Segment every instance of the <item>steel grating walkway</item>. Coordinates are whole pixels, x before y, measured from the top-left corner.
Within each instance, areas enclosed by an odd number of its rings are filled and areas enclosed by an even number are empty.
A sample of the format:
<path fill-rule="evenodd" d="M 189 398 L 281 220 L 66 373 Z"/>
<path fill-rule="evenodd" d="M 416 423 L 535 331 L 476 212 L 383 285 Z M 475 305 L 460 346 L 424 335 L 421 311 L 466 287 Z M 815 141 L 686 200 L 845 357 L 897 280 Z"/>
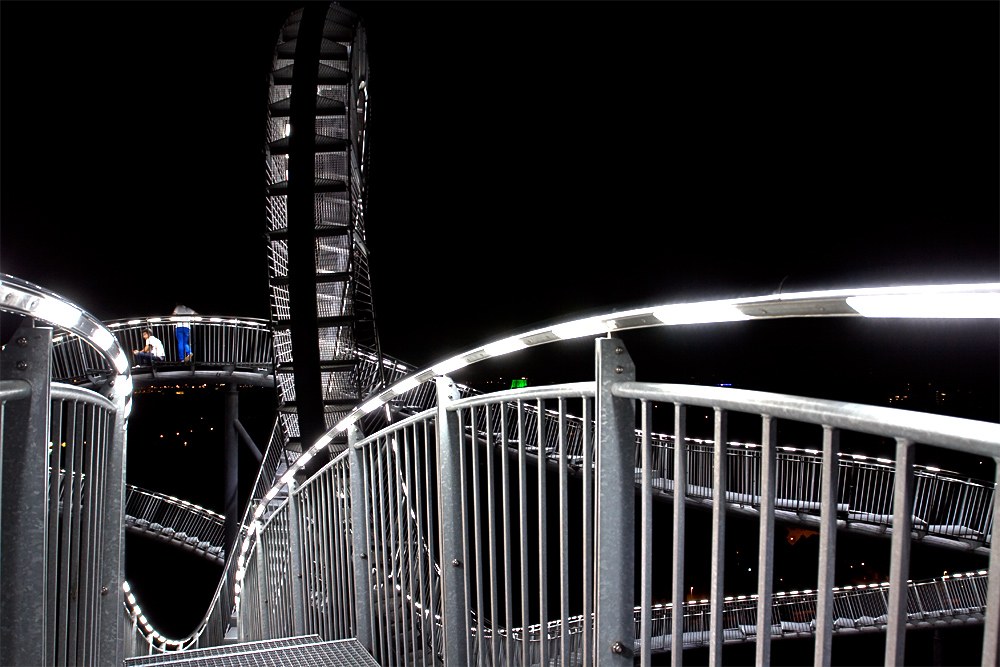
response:
<path fill-rule="evenodd" d="M 324 642 L 316 635 L 263 641 L 139 657 L 125 660 L 125 667 L 136 667 L 140 665 L 164 665 L 196 667 L 249 667 L 318 666 L 335 665 L 349 667 L 377 667 L 378 664 L 356 639 L 350 639 Z"/>

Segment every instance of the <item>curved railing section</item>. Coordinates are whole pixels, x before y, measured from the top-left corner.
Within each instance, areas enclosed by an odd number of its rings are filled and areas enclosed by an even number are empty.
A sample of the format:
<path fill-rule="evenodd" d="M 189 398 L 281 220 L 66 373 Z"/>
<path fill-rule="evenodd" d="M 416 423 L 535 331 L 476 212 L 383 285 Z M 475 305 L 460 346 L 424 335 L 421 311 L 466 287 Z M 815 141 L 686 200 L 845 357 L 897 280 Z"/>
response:
<path fill-rule="evenodd" d="M 3 619 L 0 629 L 3 662 L 11 664 L 98 664 L 120 662 L 124 626 L 115 594 L 123 581 L 123 513 L 125 430 L 132 399 L 132 381 L 126 356 L 117 340 L 96 318 L 52 291 L 4 274 L 0 278 L 0 309 L 23 316 L 22 323 L 0 356 L 2 408 L 0 444 L 3 503 Z M 52 382 L 52 335 L 62 330 L 92 350 L 96 391 Z"/>
<path fill-rule="evenodd" d="M 230 372 L 237 370 L 257 375 L 273 375 L 273 344 L 269 321 L 254 318 L 211 316 L 185 316 L 190 320 L 191 338 L 194 360 L 185 364 L 179 355 L 174 330 L 180 317 L 166 315 L 114 320 L 102 323 L 113 335 L 123 353 L 127 364 L 134 364 L 133 351 L 145 347 L 141 332 L 148 328 L 164 345 L 165 357 L 162 362 L 154 362 L 153 366 L 135 368 L 137 372 L 155 371 L 174 372 L 196 368 L 203 371 L 211 367 L 222 370 L 227 366 Z M 62 381 L 79 383 L 88 382 L 93 376 L 96 367 L 93 348 L 82 345 L 77 336 L 56 336 L 53 341 L 53 375 Z"/>
<path fill-rule="evenodd" d="M 420 405 L 419 394 L 428 392 L 427 383 L 437 376 L 448 374 L 484 360 L 499 357 L 523 349 L 560 341 L 647 327 L 804 317 L 876 317 L 943 318 L 1000 318 L 1000 283 L 957 285 L 927 285 L 802 292 L 703 302 L 665 304 L 609 313 L 522 332 L 466 351 L 407 374 L 383 390 L 370 394 L 344 418 L 311 445 L 303 444 L 303 451 L 309 455 L 302 464 L 329 446 L 332 441 L 346 432 L 351 425 L 364 422 L 366 417 L 387 405 Z"/>
<path fill-rule="evenodd" d="M 255 538 L 244 543 L 241 636 L 253 639 L 312 632 L 331 637 L 357 636 L 384 665 L 427 657 L 448 662 L 444 647 L 458 645 L 464 654 L 449 657 L 465 664 L 511 662 L 521 664 L 584 655 L 594 643 L 593 606 L 602 558 L 588 560 L 587 554 L 602 553 L 593 529 L 600 508 L 596 493 L 610 462 L 582 466 L 582 498 L 569 502 L 570 454 L 566 415 L 575 402 L 588 430 L 597 409 L 594 383 L 517 390 L 461 399 L 446 380 L 439 387 L 442 404 L 362 440 L 352 431 L 357 444 L 292 492 L 289 501 L 255 525 Z M 674 386 L 664 402 L 779 413 L 783 419 L 849 424 L 851 429 L 919 435 L 919 442 L 975 449 L 1000 446 L 1000 426 L 896 410 L 717 388 Z M 940 620 L 981 621 L 987 597 L 984 572 L 908 585 L 906 623 Z M 683 634 L 686 646 L 704 645 L 711 637 L 707 602 L 685 604 L 679 627 L 674 627 L 668 606 L 645 606 L 650 619 L 644 635 L 643 606 L 634 611 L 630 592 L 624 601 L 638 641 L 647 638 L 646 653 L 670 649 L 670 636 Z M 891 585 L 834 587 L 828 586 L 836 632 L 889 627 Z M 822 592 L 768 593 L 762 624 L 776 637 L 815 632 L 817 603 L 827 604 Z M 757 639 L 758 597 L 722 598 L 720 636 L 730 642 Z M 555 442 L 557 480 L 529 459 Z M 529 430 L 529 415 L 544 412 L 548 403 L 556 404 L 557 423 Z M 632 495 L 633 451 L 629 442 L 624 449 L 627 497 Z M 767 455 L 757 473 L 777 467 L 777 444 L 766 438 Z M 602 448 L 587 432 L 583 436 L 585 461 Z M 606 567 L 621 569 L 632 558 L 620 553 Z M 620 392 L 651 391 L 650 385 L 622 384 Z M 472 437 L 475 424 L 492 424 L 483 438 Z M 772 535 L 776 500 L 771 499 L 768 525 Z"/>
<path fill-rule="evenodd" d="M 254 521 L 267 521 L 274 508 L 273 502 L 288 493 L 289 483 L 295 483 L 296 476 L 311 458 L 329 446 L 336 434 L 346 432 L 357 424 L 364 423 L 366 417 L 385 405 L 419 407 L 418 393 L 427 394 L 429 385 L 426 381 L 442 373 L 454 370 L 479 360 L 501 355 L 524 347 L 563 339 L 640 326 L 652 326 L 669 323 L 715 321 L 726 320 L 720 316 L 718 306 L 724 304 L 728 319 L 749 319 L 753 317 L 772 317 L 842 315 L 861 315 L 864 310 L 870 315 L 871 300 L 865 301 L 869 296 L 877 301 L 887 299 L 886 303 L 898 298 L 903 299 L 904 305 L 911 308 L 910 316 L 937 316 L 942 314 L 933 310 L 940 305 L 943 297 L 950 303 L 964 304 L 965 310 L 951 316 L 978 316 L 999 317 L 1000 313 L 997 300 L 998 285 L 938 286 L 911 288 L 893 288 L 785 295 L 703 304 L 686 304 L 618 313 L 601 318 L 590 318 L 510 337 L 456 356 L 432 366 L 397 379 L 389 389 L 370 397 L 311 447 L 305 450 L 297 461 L 292 462 L 278 478 L 277 482 L 248 511 L 248 518 L 252 514 Z M 256 523 L 252 529 L 245 529 L 241 534 L 242 544 L 234 578 L 239 580 L 246 595 L 250 595 L 253 582 L 248 583 L 248 569 L 253 567 L 251 555 L 257 544 L 253 536 L 258 529 Z M 631 437 L 629 470 L 630 484 L 635 482 L 633 476 L 635 459 L 634 432 Z M 539 451 L 547 450 L 547 433 L 539 443 L 525 445 L 525 456 L 532 456 L 530 449 L 533 445 Z M 382 589 L 386 591 L 385 599 L 398 598 L 387 594 L 400 585 L 400 577 L 389 584 L 383 584 Z M 581 428 L 586 428 L 595 418 L 594 414 L 581 418 Z M 897 461 L 897 475 L 902 468 L 913 471 L 912 460 L 908 460 L 901 469 Z M 421 614 L 427 615 L 427 606 L 422 606 L 420 614 L 411 613 L 410 618 L 414 620 Z M 761 449 L 774 451 L 777 460 L 777 449 L 762 442 Z M 470 614 L 471 618 L 485 619 L 492 618 L 482 614 Z M 674 442 L 689 442 L 688 438 L 674 436 Z M 918 306 L 923 315 L 915 314 L 911 309 Z M 567 449 L 566 464 L 568 472 L 571 465 Z M 409 491 L 400 491 L 403 498 L 409 497 Z M 522 419 L 527 420 L 528 409 L 524 409 Z M 474 419 L 466 424 L 470 428 L 477 423 Z M 437 566 L 428 561 L 428 568 L 435 570 Z M 493 410 L 494 414 L 505 412 L 498 407 Z M 765 308 L 772 309 L 769 315 L 762 314 Z M 977 308 L 985 308 L 985 315 L 980 311 L 971 312 Z M 363 614 L 355 614 L 355 620 L 364 618 Z M 425 553 L 432 548 L 432 541 L 425 548 Z M 653 485 L 651 476 L 648 484 L 651 490 Z M 881 465 L 887 465 L 886 461 L 875 461 Z M 492 416 L 483 423 L 491 424 Z M 712 320 L 707 319 L 705 313 L 710 313 Z M 539 414 L 545 414 L 544 409 L 539 408 Z M 544 422 L 548 424 L 553 420 L 546 418 Z M 253 626 L 245 624 L 240 630 Z M 496 432 L 486 428 L 487 434 Z M 240 607 L 245 610 L 249 607 L 245 604 Z M 541 431 L 547 431 L 552 429 L 548 426 Z M 391 627 L 397 627 L 394 619 Z M 821 523 L 824 515 L 820 510 Z M 944 523 L 940 525 L 963 525 Z M 328 576 L 324 581 L 333 581 Z M 830 466 L 832 470 L 840 466 Z M 353 531 L 356 536 L 361 531 Z M 392 568 L 382 568 L 386 572 Z M 401 609 L 394 613 L 402 614 Z M 397 513 L 400 506 L 397 501 Z M 583 471 L 589 466 L 582 466 Z M 410 594 L 408 601 L 413 601 Z"/>
<path fill-rule="evenodd" d="M 224 542 L 224 516 L 213 511 L 172 496 L 139 488 L 133 485 L 126 485 L 125 519 L 127 528 L 182 545 L 198 554 L 222 563 L 225 563 Z"/>

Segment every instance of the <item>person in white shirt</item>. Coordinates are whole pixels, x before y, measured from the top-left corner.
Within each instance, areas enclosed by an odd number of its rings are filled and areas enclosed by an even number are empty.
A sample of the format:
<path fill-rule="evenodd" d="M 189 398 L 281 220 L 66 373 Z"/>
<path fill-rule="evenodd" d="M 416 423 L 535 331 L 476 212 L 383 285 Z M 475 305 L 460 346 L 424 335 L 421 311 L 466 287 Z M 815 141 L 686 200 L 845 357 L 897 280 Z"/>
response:
<path fill-rule="evenodd" d="M 139 365 L 152 365 L 152 360 L 163 361 L 165 355 L 165 351 L 162 343 L 159 339 L 152 335 L 151 329 L 144 329 L 141 335 L 146 342 L 145 347 L 141 350 L 133 350 L 136 361 Z"/>
<path fill-rule="evenodd" d="M 178 358 L 185 362 L 189 362 L 194 358 L 190 344 L 190 326 L 191 320 L 190 315 L 196 315 L 195 311 L 177 302 L 172 319 L 176 322 L 175 333 L 178 345 Z"/>

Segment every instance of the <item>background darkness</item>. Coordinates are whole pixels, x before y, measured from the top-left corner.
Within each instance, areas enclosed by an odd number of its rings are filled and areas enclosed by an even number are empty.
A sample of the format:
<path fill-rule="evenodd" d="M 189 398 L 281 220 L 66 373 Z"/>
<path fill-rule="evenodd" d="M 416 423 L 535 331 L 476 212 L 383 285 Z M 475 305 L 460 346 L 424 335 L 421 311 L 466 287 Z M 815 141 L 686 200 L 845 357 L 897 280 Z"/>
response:
<path fill-rule="evenodd" d="M 844 287 L 1000 280 L 997 3 L 790 4 L 654 3 L 348 3 L 366 22 L 371 69 L 371 163 L 367 226 L 380 336 L 385 353 L 421 365 L 542 322 L 646 304 Z M 37 3 L 7 1 L 1 4 L 0 270 L 55 290 L 102 319 L 165 314 L 180 300 L 204 314 L 268 317 L 263 162 L 266 78 L 279 28 L 297 2 Z M 997 421 L 1000 336 L 996 322 L 859 321 L 853 319 L 657 328 L 623 334 L 642 380 L 715 383 L 885 405 L 890 394 L 913 395 L 906 407 Z M 130 433 L 129 480 L 165 492 L 188 469 L 192 497 L 220 482 L 214 440 L 206 439 L 198 455 L 172 450 L 170 465 L 138 433 L 174 424 L 182 411 L 139 395 Z M 500 378 L 527 375 L 533 384 L 590 379 L 593 343 L 584 338 L 460 371 L 455 378 L 486 388 Z M 926 461 L 964 469 L 979 463 L 922 453 Z M 956 401 L 942 404 L 934 397 L 945 388 Z M 208 397 L 204 415 L 221 415 Z M 141 557 L 130 539 L 129 563 Z"/>

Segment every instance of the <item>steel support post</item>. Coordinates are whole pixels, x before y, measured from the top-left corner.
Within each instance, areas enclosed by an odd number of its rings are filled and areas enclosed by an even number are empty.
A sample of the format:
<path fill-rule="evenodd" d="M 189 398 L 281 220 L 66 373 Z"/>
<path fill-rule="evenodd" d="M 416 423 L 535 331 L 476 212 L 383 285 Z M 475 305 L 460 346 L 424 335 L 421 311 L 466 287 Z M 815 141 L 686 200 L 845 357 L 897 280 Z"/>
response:
<path fill-rule="evenodd" d="M 640 667 L 651 667 L 652 597 L 652 584 L 653 552 L 652 537 L 653 532 L 652 511 L 653 504 L 652 495 L 653 462 L 651 441 L 652 421 L 652 407 L 648 400 L 641 401 L 641 468 L 642 472 L 641 491 L 641 524 L 642 528 L 641 545 L 641 563 L 640 604 L 641 608 L 640 629 Z"/>
<path fill-rule="evenodd" d="M 817 667 L 831 664 L 832 639 L 834 618 L 833 607 L 833 592 L 835 568 L 837 518 L 837 495 L 839 483 L 839 430 L 824 425 L 822 461 L 820 539 L 818 576 L 817 585 L 816 638 L 814 648 L 814 663 Z"/>
<path fill-rule="evenodd" d="M 0 357 L 0 381 L 18 380 L 30 383 L 31 397 L 8 402 L 5 406 L 2 439 L 2 490 L 4 497 L 2 507 L 0 547 L 0 649 L 0 665 L 33 665 L 50 664 L 55 656 L 46 656 L 46 634 L 53 631 L 46 618 L 47 600 L 56 595 L 55 581 L 47 581 L 47 520 L 57 521 L 57 517 L 46 517 L 49 461 L 49 430 L 52 329 L 34 328 L 26 317 Z"/>
<path fill-rule="evenodd" d="M 596 364 L 598 428 L 598 490 L 596 641 L 595 659 L 598 666 L 631 666 L 633 662 L 634 630 L 635 492 L 635 405 L 633 400 L 614 397 L 611 389 L 615 383 L 635 381 L 635 367 L 621 339 L 596 338 Z"/>
<path fill-rule="evenodd" d="M 760 522 L 758 562 L 758 588 L 756 654 L 755 661 L 756 665 L 770 665 L 770 657 L 772 622 L 773 567 L 774 525 L 776 480 L 776 440 L 777 428 L 776 419 L 768 415 L 763 415 L 762 440 L 762 456 Z"/>
<path fill-rule="evenodd" d="M 686 406 L 676 403 L 675 407 L 674 488 L 674 510 L 672 528 L 673 546 L 672 560 L 673 564 L 671 596 L 672 603 L 671 626 L 671 666 L 680 667 L 683 663 L 684 581 L 685 525 L 687 473 L 686 416 Z"/>
<path fill-rule="evenodd" d="M 460 397 L 455 383 L 448 377 L 437 377 L 436 382 L 438 407 L 437 412 L 437 442 L 440 534 L 441 542 L 441 572 L 444 664 L 449 665 L 471 664 L 468 648 L 469 620 L 464 584 L 466 563 L 462 562 L 464 538 L 462 531 L 462 511 L 466 500 L 462 492 L 462 477 L 464 473 L 461 452 L 463 443 L 457 413 L 446 408 Z"/>
<path fill-rule="evenodd" d="M 984 635 L 982 657 L 982 666 L 987 667 L 995 667 L 998 663 L 998 638 L 1000 638 L 1000 576 L 993 574 L 987 579 L 987 591 L 986 608 L 984 616 Z M 990 567 L 995 571 L 1000 571 L 1000 535 L 995 534 L 1000 524 L 1000 463 L 1000 458 L 995 458 L 995 485 L 993 503 L 992 538 L 990 550 Z"/>
<path fill-rule="evenodd" d="M 355 424 L 348 429 L 348 456 L 350 475 L 350 520 L 352 543 L 355 590 L 354 594 L 356 622 L 355 634 L 357 639 L 370 653 L 374 654 L 372 639 L 372 628 L 373 622 L 371 600 L 370 568 L 368 564 L 368 525 L 367 496 L 364 489 L 365 474 L 363 457 L 353 446 L 364 437 Z"/>
<path fill-rule="evenodd" d="M 110 420 L 106 455 L 103 514 L 99 519 L 101 528 L 100 623 L 97 635 L 98 664 L 120 664 L 123 659 L 122 650 L 125 628 L 124 619 L 121 613 L 123 592 L 125 531 L 124 512 L 125 506 L 127 423 L 124 414 L 125 404 L 129 397 L 116 390 L 116 385 L 124 380 L 126 376 L 119 376 L 100 391 L 115 404 L 117 410 Z"/>
<path fill-rule="evenodd" d="M 915 483 L 913 468 L 915 445 L 909 440 L 897 437 L 896 448 L 895 483 L 893 498 L 893 525 L 891 541 L 890 584 L 886 633 L 885 663 L 887 667 L 904 664 L 908 590 L 907 581 L 910 555 L 913 502 Z"/>
<path fill-rule="evenodd" d="M 713 463 L 712 558 L 710 602 L 710 631 L 709 664 L 718 667 L 722 664 L 722 645 L 724 641 L 724 572 L 725 550 L 725 528 L 728 452 L 728 414 L 723 410 L 717 408 L 714 412 L 715 422 L 714 434 L 715 444 L 713 458 Z"/>
<path fill-rule="evenodd" d="M 294 495 L 298 486 L 294 478 L 287 483 L 288 501 L 289 541 L 290 555 L 292 612 L 293 630 L 295 636 L 305 636 L 304 612 L 304 600 L 302 558 L 302 544 L 299 520 L 298 498 Z"/>
<path fill-rule="evenodd" d="M 265 568 L 266 564 L 266 559 L 263 553 L 263 547 L 262 532 L 264 528 L 264 523 L 258 520 L 254 523 L 256 527 L 256 544 L 254 549 L 256 564 L 256 575 L 258 586 L 259 612 L 260 616 L 261 640 L 271 639 L 269 624 L 270 619 L 267 580 Z"/>
<path fill-rule="evenodd" d="M 237 383 L 231 382 L 226 385 L 224 421 L 224 549 L 226 554 L 233 553 L 237 545 L 239 513 L 238 484 L 238 435 L 235 424 L 238 418 L 239 407 L 238 403 L 239 397 Z"/>

